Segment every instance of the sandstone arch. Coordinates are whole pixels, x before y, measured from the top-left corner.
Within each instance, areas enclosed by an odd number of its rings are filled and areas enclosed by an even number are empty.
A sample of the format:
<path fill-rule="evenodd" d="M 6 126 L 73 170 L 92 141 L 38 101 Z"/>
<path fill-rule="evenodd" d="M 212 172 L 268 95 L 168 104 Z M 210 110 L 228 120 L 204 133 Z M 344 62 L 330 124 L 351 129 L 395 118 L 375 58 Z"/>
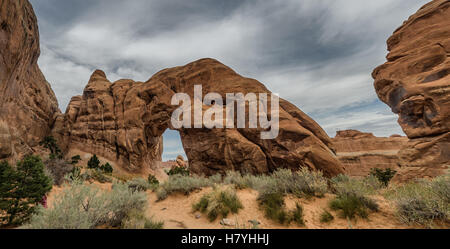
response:
<path fill-rule="evenodd" d="M 65 114 L 58 117 L 53 132 L 67 153 L 73 150 L 94 153 L 114 162 L 116 166 L 129 172 L 140 173 L 148 171 L 161 159 L 162 149 L 162 135 L 166 129 L 171 129 L 170 118 L 176 107 L 171 105 L 172 96 L 178 92 L 188 93 L 193 99 L 194 85 L 202 84 L 204 93 L 215 92 L 225 97 L 225 93 L 270 93 L 264 85 L 253 79 L 245 78 L 214 59 L 203 59 L 181 67 L 177 67 L 161 71 L 145 82 L 135 82 L 131 80 L 120 80 L 111 84 L 102 71 L 94 71 L 82 96 L 74 97 L 69 105 Z M 195 173 L 210 175 L 231 170 L 253 173 L 268 173 L 280 167 L 287 168 L 307 167 L 316 170 L 321 170 L 328 176 L 333 176 L 344 172 L 341 164 L 336 157 L 330 139 L 317 123 L 293 105 L 284 100 L 280 100 L 280 135 L 274 140 L 261 140 L 259 129 L 179 129 L 184 149 L 189 159 L 191 170 Z"/>

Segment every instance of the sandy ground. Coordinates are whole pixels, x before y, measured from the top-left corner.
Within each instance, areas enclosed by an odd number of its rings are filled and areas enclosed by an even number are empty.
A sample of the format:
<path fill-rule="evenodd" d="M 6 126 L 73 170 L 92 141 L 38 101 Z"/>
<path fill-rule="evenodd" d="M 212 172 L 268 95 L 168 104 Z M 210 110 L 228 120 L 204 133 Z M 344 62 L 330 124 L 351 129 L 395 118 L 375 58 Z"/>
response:
<path fill-rule="evenodd" d="M 360 219 L 354 220 L 349 223 L 346 219 L 339 218 L 337 214 L 329 210 L 328 205 L 329 201 L 333 199 L 333 195 L 327 195 L 323 198 L 313 198 L 308 200 L 291 197 L 286 197 L 286 205 L 288 209 L 293 209 L 296 203 L 300 203 L 304 209 L 304 214 L 305 226 L 301 227 L 297 225 L 284 226 L 265 218 L 263 213 L 259 208 L 257 200 L 258 193 L 253 190 L 239 190 L 237 193 L 244 207 L 238 214 L 227 217 L 237 223 L 236 227 L 225 227 L 220 224 L 220 218 L 211 223 L 204 214 L 192 212 L 192 204 L 199 200 L 201 196 L 212 189 L 204 189 L 188 196 L 180 194 L 170 196 L 164 201 L 157 202 L 157 196 L 153 193 L 148 193 L 149 205 L 147 212 L 147 216 L 157 220 L 166 222 L 164 228 L 171 229 L 181 229 L 185 228 L 196 229 L 246 228 L 251 228 L 249 220 L 258 220 L 261 224 L 258 228 L 269 229 L 375 229 L 397 229 L 416 228 L 400 223 L 394 214 L 389 203 L 381 197 L 375 197 L 380 207 L 379 212 L 371 213 L 368 220 Z M 323 210 L 327 210 L 335 216 L 334 220 L 327 224 L 320 223 L 320 216 Z M 197 219 L 196 215 L 201 215 L 201 218 Z"/>
<path fill-rule="evenodd" d="M 146 216 L 157 221 L 164 221 L 164 229 L 216 229 L 251 228 L 250 220 L 258 220 L 261 224 L 258 228 L 267 229 L 395 229 L 422 228 L 408 226 L 400 222 L 395 215 L 391 204 L 380 196 L 374 196 L 381 209 L 377 212 L 371 213 L 368 220 L 362 219 L 353 220 L 350 222 L 345 219 L 339 218 L 338 214 L 328 209 L 328 203 L 335 196 L 328 194 L 323 198 L 302 199 L 291 196 L 286 198 L 286 205 L 288 209 L 293 209 L 296 203 L 300 203 L 303 207 L 304 213 L 305 226 L 303 227 L 297 225 L 283 226 L 274 221 L 266 219 L 263 212 L 259 207 L 257 202 L 258 192 L 254 190 L 247 189 L 236 192 L 244 207 L 238 214 L 230 215 L 228 218 L 237 224 L 231 227 L 225 227 L 220 224 L 220 218 L 213 222 L 209 222 L 205 214 L 197 212 L 192 212 L 192 204 L 196 202 L 206 193 L 212 190 L 211 188 L 206 188 L 188 195 L 178 194 L 169 196 L 166 200 L 158 201 L 155 193 L 148 191 L 147 193 L 149 204 L 146 212 Z M 336 218 L 331 222 L 326 224 L 320 223 L 320 215 L 325 210 L 329 211 Z M 62 187 L 54 187 L 48 198 L 49 207 L 51 208 L 53 202 L 58 194 L 62 192 Z M 95 183 L 93 184 L 104 190 L 109 190 L 112 184 L 103 184 Z"/>

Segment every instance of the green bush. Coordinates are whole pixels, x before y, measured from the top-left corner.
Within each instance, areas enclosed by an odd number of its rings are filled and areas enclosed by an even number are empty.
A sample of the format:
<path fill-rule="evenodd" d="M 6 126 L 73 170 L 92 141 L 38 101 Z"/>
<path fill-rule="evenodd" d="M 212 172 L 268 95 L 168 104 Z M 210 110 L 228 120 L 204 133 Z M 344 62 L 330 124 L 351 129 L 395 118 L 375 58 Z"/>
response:
<path fill-rule="evenodd" d="M 44 196 L 52 189 L 52 181 L 44 172 L 44 165 L 39 157 L 35 156 L 26 156 L 23 160 L 18 162 L 16 168 L 11 167 L 7 162 L 0 162 L 0 211 L 4 214 L 0 216 L 0 226 L 12 226 L 19 225 L 28 220 L 38 204 L 42 201 Z"/>
<path fill-rule="evenodd" d="M 73 156 L 71 159 L 71 164 L 74 165 L 78 164 L 78 162 L 82 160 L 81 156 L 79 155 L 75 155 L 77 156 Z"/>
<path fill-rule="evenodd" d="M 131 213 L 143 213 L 147 205 L 146 193 L 134 192 L 128 188 L 125 184 L 114 184 L 111 191 L 105 191 L 91 185 L 85 185 L 79 182 L 75 182 L 71 185 L 66 187 L 61 194 L 56 197 L 52 208 L 45 209 L 40 206 L 36 213 L 32 217 L 29 223 L 22 228 L 35 229 L 92 229 L 100 226 L 113 227 L 121 227 Z"/>
<path fill-rule="evenodd" d="M 386 186 L 388 186 L 390 181 L 394 176 L 398 172 L 389 168 L 385 169 L 385 170 L 377 168 L 372 168 L 370 174 L 371 175 L 375 177 Z"/>
<path fill-rule="evenodd" d="M 108 163 L 105 164 L 101 166 L 100 165 L 100 170 L 105 173 L 109 174 L 113 173 L 113 167 Z"/>
<path fill-rule="evenodd" d="M 272 192 L 266 189 L 266 192 L 261 192 L 258 198 L 260 207 L 262 207 L 266 218 L 276 221 L 284 225 L 288 225 L 292 222 L 294 222 L 301 226 L 305 225 L 304 219 L 303 208 L 298 202 L 295 209 L 287 212 L 284 198 L 284 194 L 277 192 Z"/>
<path fill-rule="evenodd" d="M 267 192 L 259 195 L 258 199 L 259 201 L 259 205 L 263 208 L 265 215 L 268 219 L 276 220 L 277 221 L 281 224 L 286 224 L 288 221 L 288 216 L 289 216 L 285 208 L 284 196 L 282 193 L 276 192 Z"/>
<path fill-rule="evenodd" d="M 92 156 L 88 162 L 88 168 L 91 169 L 99 169 L 100 167 L 100 162 L 97 156 L 97 155 L 94 154 L 93 157 Z"/>
<path fill-rule="evenodd" d="M 341 211 L 341 216 L 344 218 L 353 219 L 358 216 L 366 219 L 369 215 L 369 211 L 378 211 L 378 205 L 371 199 L 367 198 L 367 197 L 352 193 L 342 194 L 338 195 L 335 199 L 330 202 L 330 209 L 337 211 Z"/>
<path fill-rule="evenodd" d="M 148 179 L 148 183 L 153 186 L 159 186 L 160 182 L 159 181 L 154 175 L 150 174 L 149 173 Z"/>
<path fill-rule="evenodd" d="M 179 166 L 172 168 L 171 170 L 166 173 L 170 176 L 176 175 L 189 176 L 190 174 L 189 170 L 187 168 L 183 167 L 177 167 Z"/>
<path fill-rule="evenodd" d="M 394 188 L 386 194 L 386 197 L 395 203 L 397 214 L 404 223 L 426 225 L 432 227 L 436 221 L 450 222 L 450 176 L 447 175 L 436 178 L 431 181 L 422 180 L 417 182 L 412 182 L 405 185 Z"/>
<path fill-rule="evenodd" d="M 158 200 L 162 200 L 166 199 L 170 195 L 176 193 L 182 193 L 186 195 L 194 191 L 205 187 L 209 187 L 214 185 L 214 183 L 208 179 L 203 177 L 191 176 L 185 176 L 176 174 L 178 175 L 171 175 L 167 181 L 161 184 L 156 193 L 157 193 Z"/>
<path fill-rule="evenodd" d="M 207 214 L 208 218 L 211 222 L 217 219 L 220 214 L 224 219 L 231 213 L 238 213 L 238 211 L 244 207 L 237 196 L 235 191 L 231 189 L 218 189 L 218 188 L 209 193 L 204 195 L 197 203 L 193 205 L 193 210 L 202 212 Z"/>
<path fill-rule="evenodd" d="M 303 207 L 299 204 L 297 202 L 295 209 L 291 211 L 291 215 L 290 216 L 292 217 L 291 220 L 301 226 L 304 226 L 305 224 L 303 211 Z"/>
<path fill-rule="evenodd" d="M 361 179 L 353 178 L 343 175 L 339 175 L 331 180 L 331 187 L 333 191 L 337 196 L 335 199 L 330 202 L 330 209 L 337 211 L 341 211 L 341 216 L 344 218 L 353 219 L 357 217 L 368 218 L 370 211 L 378 211 L 378 206 L 376 202 L 368 197 L 366 196 L 369 195 L 376 194 L 379 190 L 383 188 L 385 185 L 372 175 Z"/>
<path fill-rule="evenodd" d="M 325 210 L 324 210 L 320 216 L 320 222 L 323 223 L 329 223 L 334 220 L 334 216 L 329 212 Z"/>

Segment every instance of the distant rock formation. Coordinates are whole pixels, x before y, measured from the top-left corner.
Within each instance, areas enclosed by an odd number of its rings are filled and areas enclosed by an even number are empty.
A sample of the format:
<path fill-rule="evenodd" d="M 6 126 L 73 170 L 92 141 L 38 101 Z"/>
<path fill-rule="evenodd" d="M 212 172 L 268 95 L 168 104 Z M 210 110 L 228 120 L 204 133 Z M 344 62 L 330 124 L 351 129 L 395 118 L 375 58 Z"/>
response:
<path fill-rule="evenodd" d="M 401 27 L 397 29 L 387 42 L 389 53 L 387 57 L 387 62 L 374 70 L 373 74 L 375 88 L 380 99 L 391 107 L 393 112 L 399 115 L 399 123 L 407 135 L 411 139 L 406 147 L 399 152 L 401 170 L 396 178 L 401 181 L 419 177 L 433 177 L 445 173 L 450 163 L 450 12 L 450 0 L 435 0 L 425 5 L 415 14 L 410 17 Z"/>
<path fill-rule="evenodd" d="M 35 153 L 39 142 L 50 133 L 54 120 L 54 116 L 60 113 L 55 95 L 37 65 L 37 61 L 40 54 L 39 35 L 36 17 L 30 3 L 26 0 L 1 0 L 0 7 L 0 160 L 6 160 L 14 161 L 27 154 Z"/>
<path fill-rule="evenodd" d="M 54 134 L 62 144 L 64 151 L 76 150 L 95 153 L 116 163 L 116 165 L 130 172 L 136 173 L 152 168 L 161 159 L 162 145 L 162 134 L 168 129 L 174 129 L 170 124 L 172 113 L 176 107 L 171 105 L 172 96 L 176 93 L 187 93 L 194 103 L 194 85 L 202 85 L 204 94 L 214 92 L 220 94 L 224 100 L 227 93 L 271 93 L 264 85 L 255 80 L 242 77 L 228 67 L 213 59 L 203 59 L 184 66 L 163 70 L 146 82 L 135 82 L 131 80 L 122 80 L 112 83 L 108 81 L 103 71 L 95 71 L 81 96 L 74 97 L 69 105 L 65 114 L 58 117 L 55 125 Z M 289 168 L 296 169 L 302 167 L 323 171 L 326 176 L 334 176 L 345 171 L 336 156 L 330 139 L 319 125 L 295 106 L 284 100 L 280 100 L 280 132 L 278 138 L 271 140 L 263 140 L 259 137 L 262 129 L 178 129 L 189 161 L 190 170 L 195 173 L 209 175 L 234 170 L 250 173 L 267 173 L 279 168 Z M 203 105 L 203 112 L 211 107 Z"/>
<path fill-rule="evenodd" d="M 399 161 L 398 152 L 408 143 L 408 138 L 397 135 L 389 137 L 377 137 L 370 133 L 365 133 L 355 130 L 338 131 L 336 137 L 332 139 L 337 151 L 338 158 L 344 165 L 346 175 L 362 177 L 367 176 L 372 168 L 378 168 L 383 169 L 390 168 L 394 170 L 399 170 Z"/>

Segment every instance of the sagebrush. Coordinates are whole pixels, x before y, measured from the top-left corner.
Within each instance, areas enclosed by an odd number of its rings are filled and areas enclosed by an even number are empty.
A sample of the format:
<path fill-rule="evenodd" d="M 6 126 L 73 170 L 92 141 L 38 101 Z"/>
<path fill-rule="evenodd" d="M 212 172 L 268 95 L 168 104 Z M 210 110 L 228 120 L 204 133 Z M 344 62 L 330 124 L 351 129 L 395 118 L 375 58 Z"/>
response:
<path fill-rule="evenodd" d="M 147 199 L 145 193 L 131 191 L 126 184 L 114 184 L 111 191 L 102 190 L 94 186 L 84 184 L 80 182 L 74 182 L 71 186 L 66 186 L 62 193 L 57 196 L 51 208 L 47 208 L 39 207 L 36 213 L 32 217 L 30 221 L 24 228 L 37 229 L 91 229 L 101 227 L 121 227 L 123 223 L 131 212 L 138 212 L 143 213 L 147 206 Z"/>
<path fill-rule="evenodd" d="M 241 202 L 237 196 L 235 190 L 230 188 L 216 188 L 211 192 L 203 196 L 198 202 L 193 205 L 193 210 L 203 212 L 201 213 L 206 213 L 208 218 L 211 222 L 217 219 L 220 214 L 225 219 L 231 213 L 235 214 L 244 207 Z"/>

